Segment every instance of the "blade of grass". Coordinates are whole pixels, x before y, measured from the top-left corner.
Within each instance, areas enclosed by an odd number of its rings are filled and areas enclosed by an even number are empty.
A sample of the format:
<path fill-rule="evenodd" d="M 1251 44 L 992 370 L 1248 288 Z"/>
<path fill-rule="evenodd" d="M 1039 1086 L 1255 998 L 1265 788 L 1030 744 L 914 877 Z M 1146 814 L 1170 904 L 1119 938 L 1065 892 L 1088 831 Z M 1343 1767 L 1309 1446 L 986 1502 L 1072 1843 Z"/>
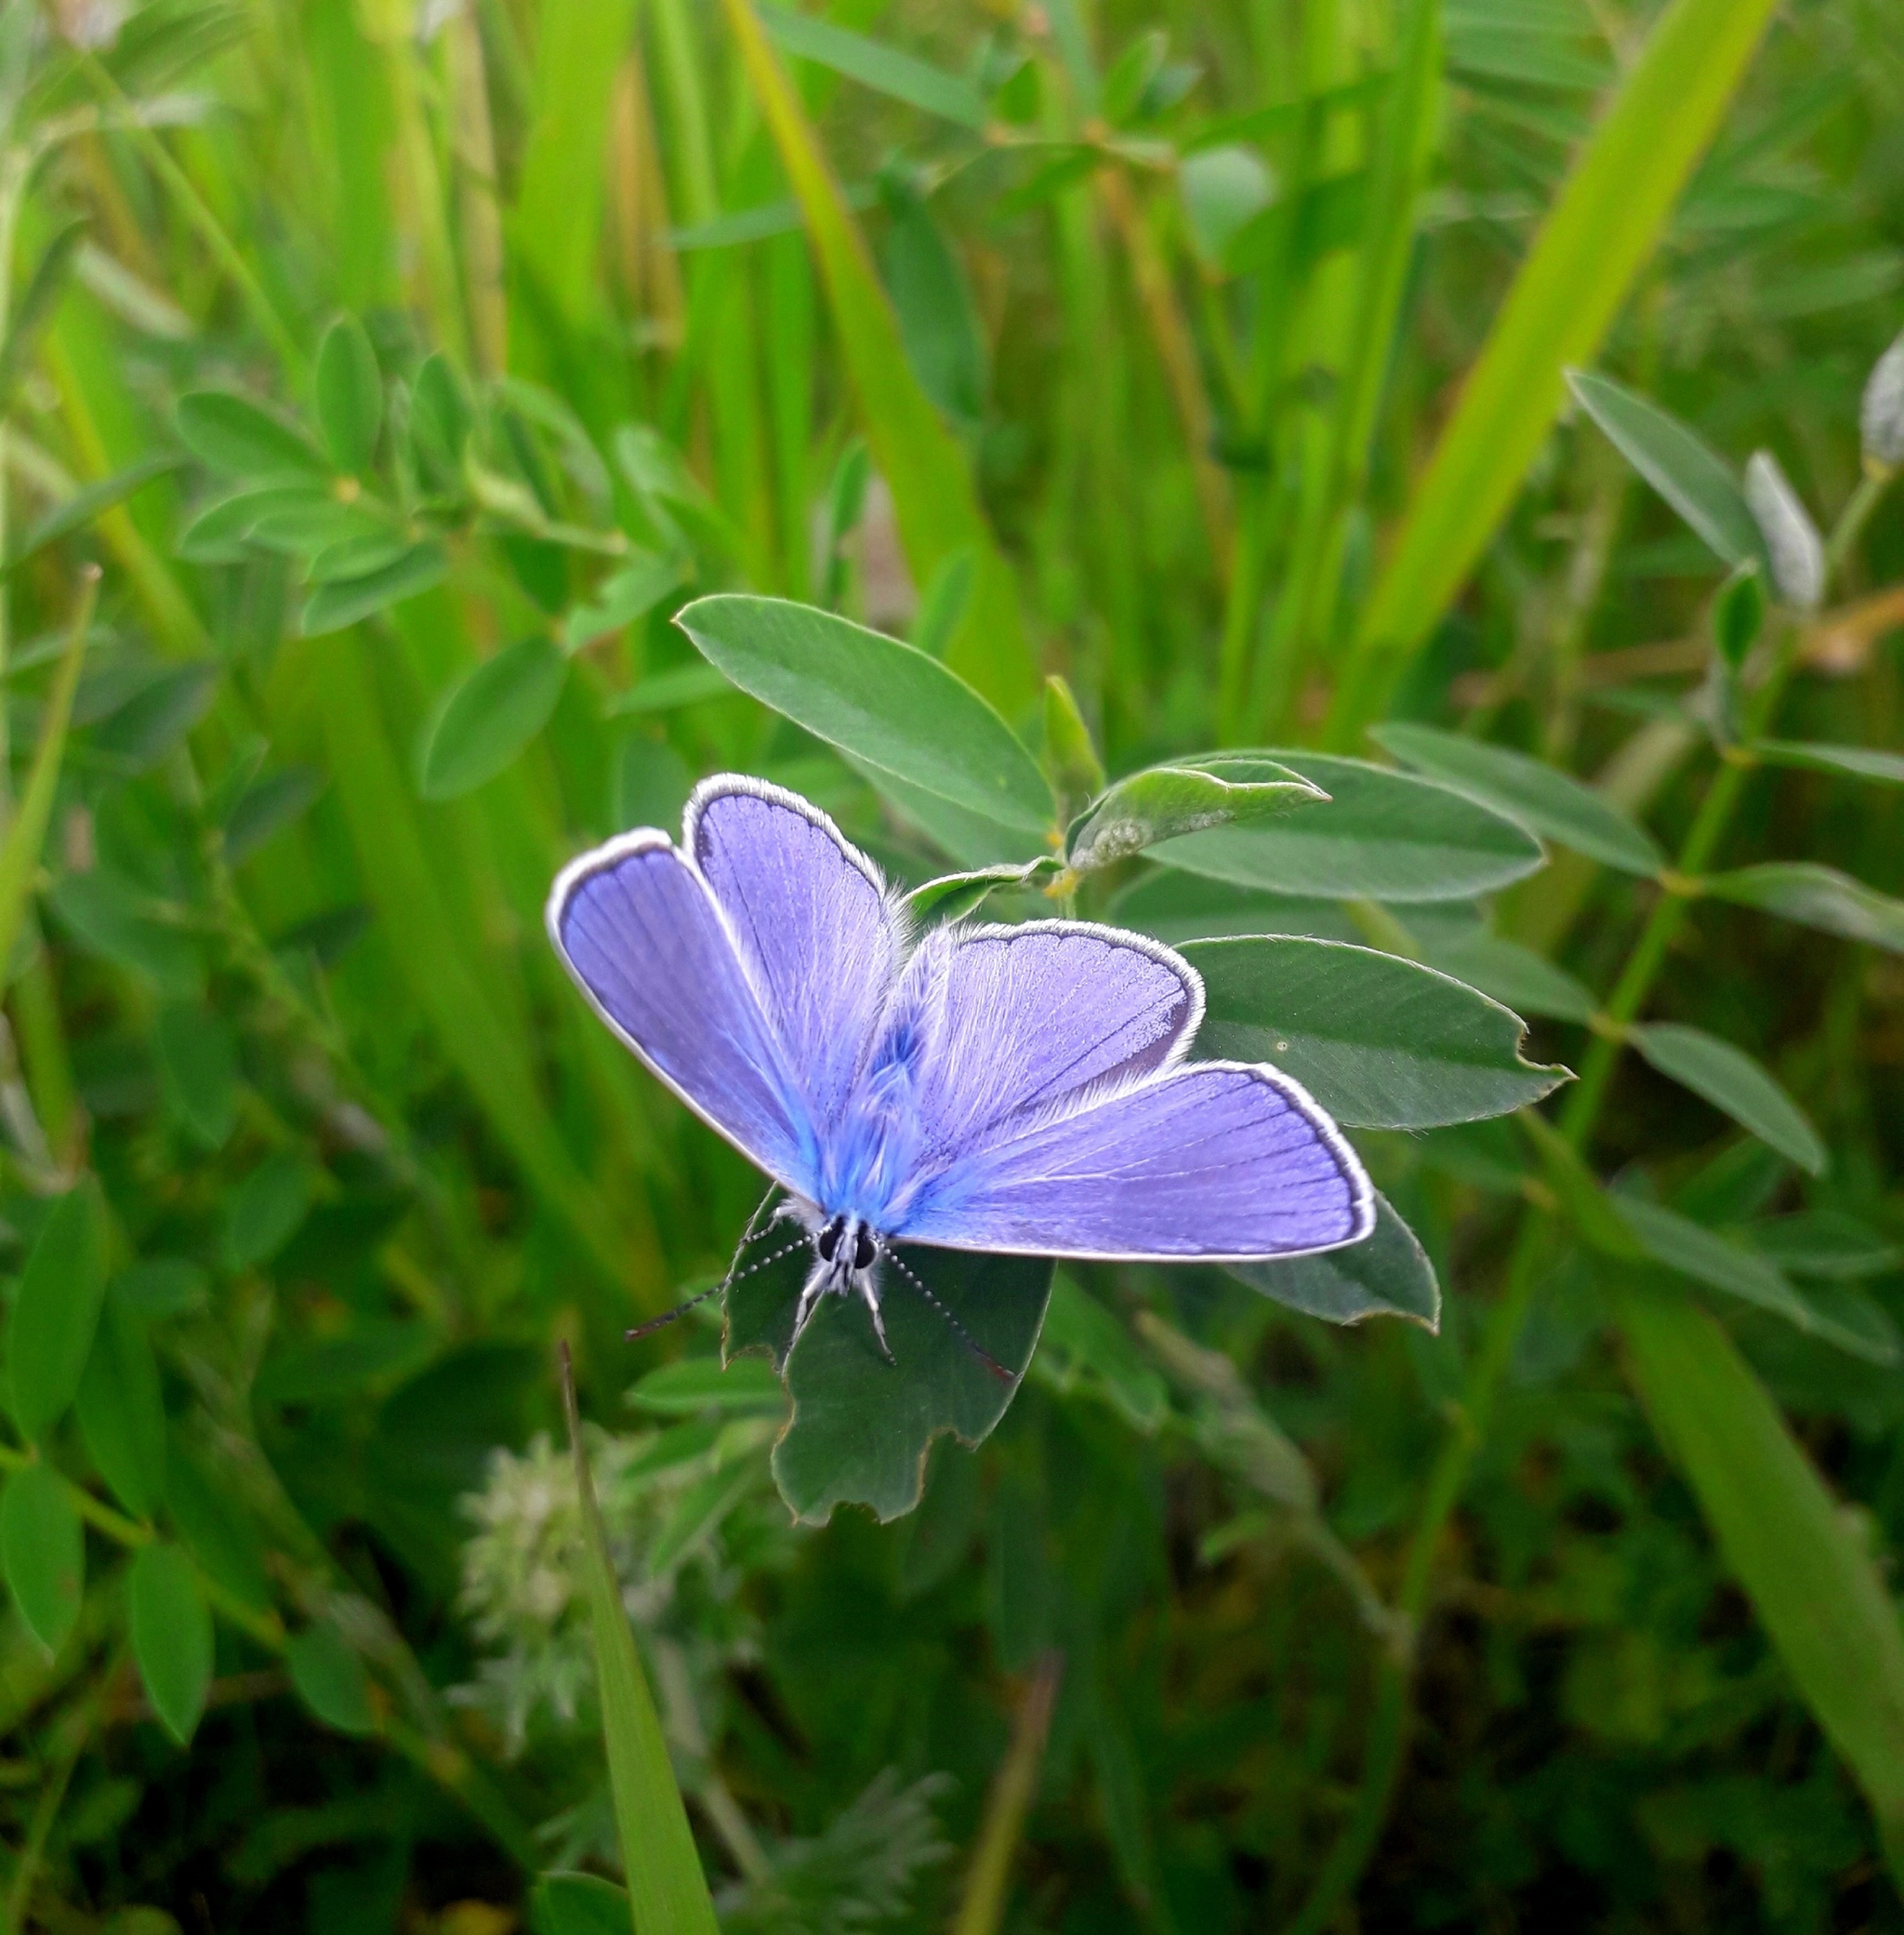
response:
<path fill-rule="evenodd" d="M 1642 1288 L 1622 1291 L 1617 1305 L 1631 1368 L 1653 1425 L 1689 1478 L 1727 1565 L 1746 1591 L 1796 1686 L 1836 1750 L 1850 1767 L 1873 1810 L 1893 1880 L 1904 1879 L 1904 1634 L 1885 1586 L 1768 1394 L 1717 1322 L 1687 1299 Z"/>
<path fill-rule="evenodd" d="M 596 300 L 596 261 L 602 227 L 603 166 L 611 97 L 616 72 L 631 33 L 634 0 L 552 0 L 540 8 L 536 48 L 534 117 L 523 144 L 515 205 L 508 228 L 516 265 L 538 285 L 542 296 L 572 321 L 581 318 Z"/>
<path fill-rule="evenodd" d="M 1329 717 L 1328 742 L 1346 749 L 1380 712 L 1407 663 L 1421 649 L 1492 535 L 1561 406 L 1564 365 L 1591 364 L 1629 291 L 1657 245 L 1681 188 L 1715 131 L 1773 12 L 1772 0 L 1674 0 L 1657 23 L 1566 182 L 1516 278 L 1421 479 L 1364 616 Z"/>
<path fill-rule="evenodd" d="M 803 212 L 874 459 L 892 493 L 903 544 L 915 582 L 924 585 L 947 555 L 970 548 L 978 570 L 968 611 L 946 652 L 946 661 L 1011 717 L 1030 704 L 1036 691 L 1034 664 L 1024 632 L 1016 584 L 980 509 L 968 458 L 920 387 L 906 357 L 895 315 L 814 130 L 748 0 L 722 0 L 752 87 Z"/>
<path fill-rule="evenodd" d="M 560 1345 L 562 1394 L 574 1458 L 583 1528 L 582 1565 L 593 1634 L 597 1680 L 617 1833 L 636 1935 L 718 1935 L 715 1915 L 658 1718 L 627 1617 L 593 1488 L 582 1437 L 568 1345 Z"/>
<path fill-rule="evenodd" d="M 26 908 L 29 890 L 38 866 L 53 802 L 87 633 L 97 602 L 99 574 L 96 566 L 86 573 L 48 698 L 27 786 L 0 846 L 0 964 L 10 961 Z"/>
<path fill-rule="evenodd" d="M 952 1935 L 994 1935 L 1003 1922 L 1012 1862 L 1038 1783 L 1052 1714 L 1064 1669 L 1064 1655 L 1051 1652 L 1039 1662 L 1021 1701 L 1008 1751 L 989 1794 Z"/>

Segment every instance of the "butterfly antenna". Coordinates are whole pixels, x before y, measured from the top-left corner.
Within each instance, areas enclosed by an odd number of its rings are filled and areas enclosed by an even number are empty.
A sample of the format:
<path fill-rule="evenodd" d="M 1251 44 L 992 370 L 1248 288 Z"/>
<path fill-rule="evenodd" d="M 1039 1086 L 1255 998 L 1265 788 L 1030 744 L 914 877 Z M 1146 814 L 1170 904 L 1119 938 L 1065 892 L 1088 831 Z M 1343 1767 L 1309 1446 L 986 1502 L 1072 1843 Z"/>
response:
<path fill-rule="evenodd" d="M 888 1245 L 881 1245 L 880 1253 L 894 1266 L 945 1319 L 968 1350 L 999 1380 L 1009 1385 L 1016 1383 L 1014 1374 L 981 1346 L 958 1317 Z"/>
<path fill-rule="evenodd" d="M 739 1240 L 725 1276 L 719 1283 L 683 1302 L 663 1315 L 625 1332 L 625 1341 L 635 1341 L 663 1329 L 705 1301 L 725 1292 L 737 1279 L 781 1260 L 803 1245 L 803 1238 L 741 1271 L 738 1261 L 749 1244 L 764 1233 L 757 1226 L 777 1191 L 771 1187 L 750 1216 Z"/>

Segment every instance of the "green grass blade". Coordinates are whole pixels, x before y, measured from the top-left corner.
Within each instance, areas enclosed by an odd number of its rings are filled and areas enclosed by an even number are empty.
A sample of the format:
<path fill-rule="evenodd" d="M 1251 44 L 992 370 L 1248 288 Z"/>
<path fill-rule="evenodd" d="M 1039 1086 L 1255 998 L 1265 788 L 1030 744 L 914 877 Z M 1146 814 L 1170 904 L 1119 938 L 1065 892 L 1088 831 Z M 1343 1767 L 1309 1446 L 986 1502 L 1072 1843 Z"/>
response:
<path fill-rule="evenodd" d="M 1716 1321 L 1682 1298 L 1629 1290 L 1618 1305 L 1632 1370 L 1655 1428 L 1685 1469 L 1728 1567 L 1744 1587 L 1791 1676 L 1836 1751 L 1847 1762 L 1873 1809 L 1894 1878 L 1904 1875 L 1904 1636 L 1886 1589 L 1831 1496 L 1792 1438 L 1772 1399 Z"/>
<path fill-rule="evenodd" d="M 98 590 L 98 572 L 89 573 L 80 595 L 54 679 L 25 791 L 0 849 L 0 963 L 10 961 L 25 911 L 29 886 L 37 869 L 55 795 L 77 682 Z"/>
<path fill-rule="evenodd" d="M 616 1826 L 636 1935 L 717 1935 L 716 1918 L 659 1721 L 624 1609 L 585 1453 L 568 1350 L 562 1346 L 562 1396 L 575 1462 L 585 1542 L 581 1557 L 593 1634 L 597 1677 Z"/>
<path fill-rule="evenodd" d="M 771 36 L 788 52 L 826 67 L 866 86 L 977 132 L 984 131 L 988 118 L 984 98 L 970 82 L 820 18 L 778 6 L 768 6 L 760 16 Z"/>
<path fill-rule="evenodd" d="M 1570 174 L 1513 287 L 1421 481 L 1365 616 L 1329 722 L 1331 742 L 1348 748 L 1379 712 L 1402 669 L 1430 634 L 1497 527 L 1561 405 L 1565 365 L 1589 364 L 1663 231 L 1674 202 L 1741 79 L 1773 9 L 1771 0 L 1675 0 L 1659 21 Z"/>
<path fill-rule="evenodd" d="M 1035 692 L 1035 668 L 1024 633 L 1016 584 L 984 518 L 967 457 L 921 388 L 906 357 L 896 318 L 857 226 L 800 101 L 748 0 L 722 0 L 752 87 L 802 209 L 875 462 L 892 492 L 903 545 L 916 583 L 924 585 L 947 555 L 969 547 L 976 559 L 976 580 L 967 611 L 946 651 L 946 662 L 1011 716 L 1030 703 Z"/>

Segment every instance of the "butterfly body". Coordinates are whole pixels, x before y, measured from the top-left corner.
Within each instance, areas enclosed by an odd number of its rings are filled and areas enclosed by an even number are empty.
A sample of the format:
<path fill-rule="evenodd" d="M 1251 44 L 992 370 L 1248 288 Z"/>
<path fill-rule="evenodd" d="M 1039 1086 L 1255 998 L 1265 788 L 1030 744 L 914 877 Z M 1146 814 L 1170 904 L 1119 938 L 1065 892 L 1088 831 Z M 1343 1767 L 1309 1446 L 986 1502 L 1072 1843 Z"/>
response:
<path fill-rule="evenodd" d="M 628 834 L 576 860 L 556 881 L 547 911 L 550 940 L 598 1014 L 685 1103 L 782 1186 L 814 1248 L 795 1335 L 828 1293 L 863 1300 L 879 1335 L 880 1264 L 932 1294 L 892 1249 L 895 1242 L 994 1253 L 1125 1260 L 1230 1261 L 1307 1253 L 1360 1240 L 1373 1226 L 1373 1192 L 1354 1151 L 1302 1086 L 1267 1065 L 1187 1060 L 1204 1004 L 1201 981 L 1183 957 L 1147 937 L 1078 921 L 939 926 L 915 942 L 900 902 L 872 864 L 809 802 L 761 782 L 730 775 L 705 782 L 689 802 L 680 845 L 652 828 Z"/>

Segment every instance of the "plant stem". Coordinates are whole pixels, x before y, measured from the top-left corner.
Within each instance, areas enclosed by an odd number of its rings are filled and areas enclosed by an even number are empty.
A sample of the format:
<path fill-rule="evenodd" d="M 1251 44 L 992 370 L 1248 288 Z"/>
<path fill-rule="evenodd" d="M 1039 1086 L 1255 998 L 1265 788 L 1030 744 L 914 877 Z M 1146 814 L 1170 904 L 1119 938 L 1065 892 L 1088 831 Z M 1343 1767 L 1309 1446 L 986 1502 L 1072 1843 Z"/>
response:
<path fill-rule="evenodd" d="M 1517 1340 L 1538 1287 L 1549 1226 L 1543 1214 L 1523 1215 L 1511 1255 L 1503 1292 L 1490 1313 L 1461 1411 L 1431 1472 L 1420 1521 L 1408 1552 L 1397 1609 L 1417 1630 L 1426 1608 L 1440 1541 L 1488 1433 Z M 1677 858 L 1605 1006 L 1606 1020 L 1616 1025 L 1595 1035 L 1561 1120 L 1561 1131 L 1575 1150 L 1583 1149 L 1593 1131 L 1621 1048 L 1624 1027 L 1638 1016 L 1697 892 L 1697 879 L 1717 852 L 1738 805 L 1751 764 L 1726 758 L 1709 786 Z M 1287 1934 L 1320 1935 L 1357 1883 L 1379 1841 L 1404 1763 L 1409 1725 L 1409 1664 L 1383 1663 L 1355 1810 Z M 1748 741 L 1768 727 L 1799 661 L 1800 630 L 1786 622 L 1771 641 L 1771 664 L 1749 705 L 1745 724 Z M 1894 473 L 1870 472 L 1849 500 L 1828 539 L 1827 556 L 1834 575 Z"/>

